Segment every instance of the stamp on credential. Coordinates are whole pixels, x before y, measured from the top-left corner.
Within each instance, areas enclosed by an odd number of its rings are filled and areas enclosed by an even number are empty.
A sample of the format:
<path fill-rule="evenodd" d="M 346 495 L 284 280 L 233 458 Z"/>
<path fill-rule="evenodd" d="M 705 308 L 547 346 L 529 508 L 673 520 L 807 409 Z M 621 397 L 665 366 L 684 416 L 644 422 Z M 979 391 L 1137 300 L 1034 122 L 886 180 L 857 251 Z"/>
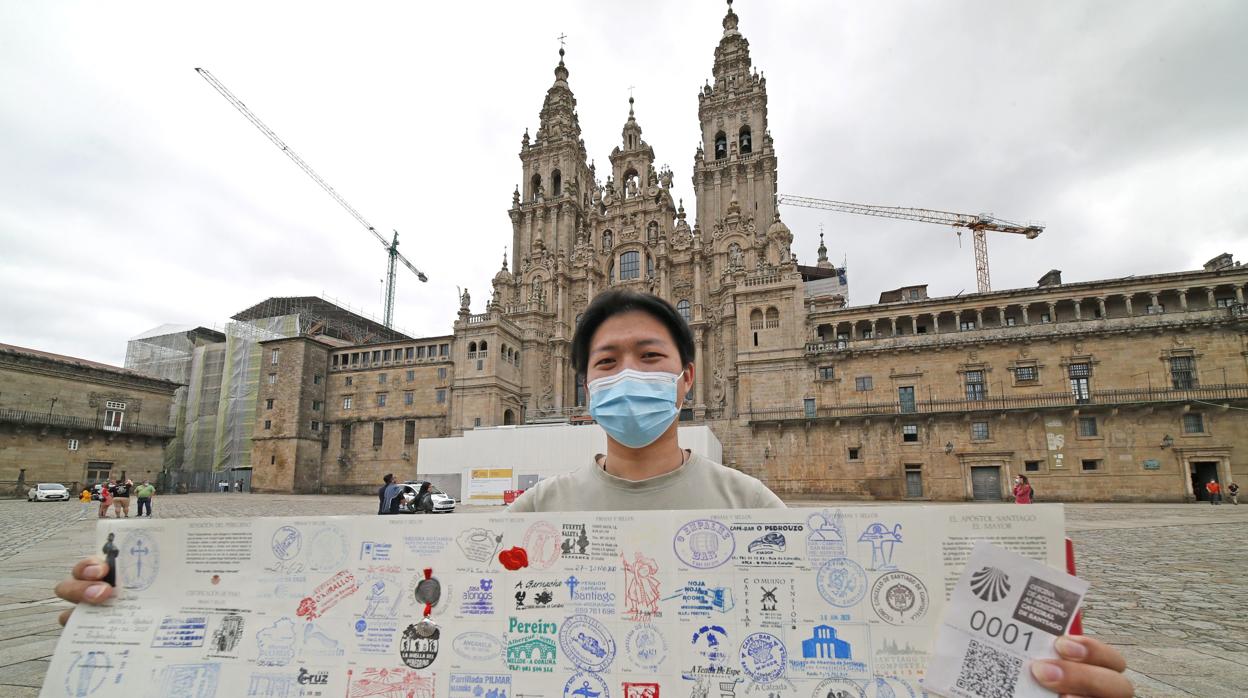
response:
<path fill-rule="evenodd" d="M 862 567 L 849 558 L 831 558 L 819 569 L 816 580 L 818 590 L 825 600 L 831 605 L 844 608 L 854 606 L 863 598 L 867 590 L 868 578 Z"/>
<path fill-rule="evenodd" d="M 925 585 L 916 576 L 900 571 L 883 574 L 872 587 L 871 603 L 874 610 L 881 619 L 892 625 L 905 625 L 919 621 L 926 615 L 929 607 L 929 597 Z"/>
<path fill-rule="evenodd" d="M 504 698 L 512 695 L 511 687 L 512 677 L 508 674 L 470 673 L 451 673 L 449 683 L 449 698 Z"/>
<path fill-rule="evenodd" d="M 342 570 L 315 588 L 312 595 L 302 598 L 295 614 L 308 620 L 312 620 L 323 615 L 335 606 L 342 600 L 354 594 L 359 588 L 358 580 L 348 571 Z"/>
<path fill-rule="evenodd" d="M 743 671 L 754 683 L 767 684 L 781 679 L 784 675 L 787 659 L 787 652 L 782 641 L 769 633 L 754 633 L 744 638 L 740 650 L 740 660 Z"/>
<path fill-rule="evenodd" d="M 564 686 L 563 693 L 564 698 L 609 698 L 609 691 L 607 685 L 596 673 L 581 672 L 570 677 Z"/>
<path fill-rule="evenodd" d="M 820 682 L 812 693 L 811 698 L 866 698 L 866 692 L 862 685 L 852 680 L 839 678 L 830 678 Z"/>
<path fill-rule="evenodd" d="M 658 628 L 647 623 L 635 626 L 625 637 L 625 650 L 629 659 L 635 667 L 647 671 L 658 672 L 668 657 L 668 646 L 665 638 Z"/>
<path fill-rule="evenodd" d="M 416 624 L 409 624 L 403 633 L 399 648 L 400 657 L 405 664 L 414 669 L 423 669 L 431 665 L 437 658 L 440 642 L 440 629 L 434 628 L 431 634 L 423 634 Z"/>
<path fill-rule="evenodd" d="M 121 555 L 119 562 L 122 574 L 120 576 L 123 588 L 138 591 L 148 588 L 155 580 L 160 568 L 160 553 L 155 538 L 145 531 L 139 530 L 128 534 L 123 538 L 119 548 Z"/>
<path fill-rule="evenodd" d="M 466 660 L 473 661 L 483 661 L 500 660 L 503 656 L 503 643 L 496 637 L 485 632 L 471 631 L 456 636 L 452 642 L 452 648 L 456 655 Z"/>
<path fill-rule="evenodd" d="M 107 682 L 116 680 L 124 673 L 129 651 L 111 652 L 99 650 L 77 651 L 72 652 L 73 658 L 65 675 L 64 684 L 67 695 L 80 698 L 92 695 Z"/>
<path fill-rule="evenodd" d="M 501 533 L 486 529 L 474 527 L 463 530 L 455 539 L 457 545 L 467 560 L 479 563 L 487 563 L 492 560 L 499 548 L 503 537 Z"/>
<path fill-rule="evenodd" d="M 158 688 L 154 695 L 167 696 L 214 696 L 218 688 L 221 666 L 217 663 L 191 663 L 169 665 L 161 668 L 154 678 Z"/>
<path fill-rule="evenodd" d="M 302 548 L 302 533 L 294 527 L 288 525 L 281 527 L 274 532 L 271 541 L 271 549 L 276 559 L 281 560 L 289 560 L 297 556 Z"/>
<path fill-rule="evenodd" d="M 202 647 L 207 633 L 207 616 L 166 616 L 160 623 L 153 636 L 151 646 L 155 648 L 195 648 Z"/>
<path fill-rule="evenodd" d="M 717 521 L 706 519 L 698 519 L 684 524 L 677 532 L 673 539 L 673 548 L 678 558 L 688 566 L 699 569 L 708 569 L 721 566 L 731 558 L 735 550 L 735 539 L 729 527 Z"/>
<path fill-rule="evenodd" d="M 582 615 L 568 617 L 562 624 L 559 631 L 560 645 L 565 655 L 575 666 L 584 671 L 599 673 L 606 672 L 616 654 L 616 642 L 604 624 L 591 617 Z"/>
<path fill-rule="evenodd" d="M 341 567 L 346 561 L 349 553 L 347 535 L 336 526 L 328 525 L 314 531 L 309 538 L 309 551 L 308 558 L 310 567 L 313 571 L 324 572 Z"/>
<path fill-rule="evenodd" d="M 548 569 L 559 559 L 561 552 L 561 534 L 551 523 L 540 521 L 531 525 L 526 532 L 523 539 L 523 547 L 527 552 L 530 564 L 537 569 Z"/>

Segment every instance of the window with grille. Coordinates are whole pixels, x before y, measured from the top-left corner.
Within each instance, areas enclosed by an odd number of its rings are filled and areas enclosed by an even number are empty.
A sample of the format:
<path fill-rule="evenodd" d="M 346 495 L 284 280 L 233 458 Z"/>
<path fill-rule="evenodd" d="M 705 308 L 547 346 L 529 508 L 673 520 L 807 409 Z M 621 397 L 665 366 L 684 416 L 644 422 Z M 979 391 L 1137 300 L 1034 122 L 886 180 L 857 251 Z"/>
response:
<path fill-rule="evenodd" d="M 867 391 L 871 391 L 873 388 L 873 380 L 871 376 L 861 376 L 855 378 L 855 390 L 860 392 Z"/>
<path fill-rule="evenodd" d="M 831 381 L 834 377 L 834 367 L 828 366 L 818 367 L 818 379 L 822 381 Z"/>
<path fill-rule="evenodd" d="M 447 376 L 447 369 L 444 367 L 438 367 L 438 380 L 445 380 Z"/>
<path fill-rule="evenodd" d="M 316 420 L 312 420 L 310 425 L 311 431 L 315 432 L 319 432 L 321 427 L 321 423 Z"/>
<path fill-rule="evenodd" d="M 1170 358 L 1170 369 L 1173 387 L 1176 389 L 1191 389 L 1196 387 L 1197 383 L 1194 364 L 1194 358 L 1190 356 L 1181 356 Z"/>
<path fill-rule="evenodd" d="M 411 382 L 415 380 L 415 370 L 407 370 L 406 373 L 406 381 Z"/>
<path fill-rule="evenodd" d="M 1078 422 L 1078 434 L 1082 437 L 1094 437 L 1099 435 L 1098 430 L 1097 421 L 1095 417 L 1079 417 Z"/>
<path fill-rule="evenodd" d="M 416 427 L 416 422 L 413 420 L 405 421 L 404 430 L 404 445 L 410 445 L 415 443 Z"/>
<path fill-rule="evenodd" d="M 913 386 L 904 386 L 898 388 L 898 394 L 900 407 L 900 411 L 904 413 L 912 413 L 916 411 L 915 390 Z"/>
<path fill-rule="evenodd" d="M 1183 416 L 1183 429 L 1184 433 L 1193 434 L 1205 433 L 1205 426 L 1203 414 L 1199 413 L 1188 413 Z"/>
<path fill-rule="evenodd" d="M 383 351 L 383 361 L 388 363 L 391 359 L 391 349 L 387 349 Z"/>
<path fill-rule="evenodd" d="M 691 322 L 691 305 L 689 301 L 681 299 L 677 304 L 677 311 L 680 315 L 687 323 Z M 579 316 L 578 318 L 578 325 L 579 323 Z"/>
<path fill-rule="evenodd" d="M 414 356 L 414 347 L 406 347 L 405 350 L 405 360 L 413 360 Z"/>
<path fill-rule="evenodd" d="M 272 426 L 272 421 L 270 420 L 264 420 L 263 427 L 266 430 L 270 430 Z"/>
<path fill-rule="evenodd" d="M 379 384 L 384 384 L 388 381 L 388 376 L 386 373 L 378 374 L 378 380 Z"/>
<path fill-rule="evenodd" d="M 79 440 L 75 439 L 68 439 L 68 450 L 73 451 L 77 451 L 79 448 Z"/>
<path fill-rule="evenodd" d="M 986 397 L 986 387 L 984 371 L 981 370 L 965 371 L 965 379 L 966 399 L 970 401 L 983 401 Z"/>
<path fill-rule="evenodd" d="M 373 422 L 373 433 L 372 444 L 374 448 L 379 448 L 383 445 L 384 427 L 384 422 Z"/>
<path fill-rule="evenodd" d="M 621 281 L 640 278 L 640 253 L 636 251 L 629 251 L 623 253 L 620 258 L 620 272 L 619 277 Z"/>
<path fill-rule="evenodd" d="M 387 402 L 387 393 L 378 393 L 376 397 L 376 407 L 385 407 Z"/>
<path fill-rule="evenodd" d="M 902 430 L 903 442 L 918 442 L 919 440 L 918 424 L 904 424 Z"/>
<path fill-rule="evenodd" d="M 856 461 L 861 459 L 861 451 L 859 447 L 852 447 L 848 449 L 848 459 L 852 461 Z"/>
<path fill-rule="evenodd" d="M 812 418 L 816 416 L 816 400 L 813 398 L 804 398 L 804 413 L 805 417 Z"/>
<path fill-rule="evenodd" d="M 272 385 L 276 384 L 277 380 L 277 373 L 269 373 L 268 376 L 268 385 Z"/>
<path fill-rule="evenodd" d="M 1082 459 L 1081 464 L 1082 470 L 1087 471 L 1095 471 L 1101 469 L 1101 460 L 1097 459 Z"/>
<path fill-rule="evenodd" d="M 127 406 L 125 402 L 113 401 L 106 401 L 105 405 L 106 409 L 124 411 Z"/>
<path fill-rule="evenodd" d="M 352 405 L 353 398 L 349 396 L 344 396 L 343 401 L 343 410 L 351 409 Z"/>
<path fill-rule="evenodd" d="M 440 389 L 436 391 L 436 404 L 445 404 L 446 400 L 446 389 Z"/>
<path fill-rule="evenodd" d="M 353 385 L 353 377 L 349 376 L 345 378 L 345 386 L 349 387 Z"/>
<path fill-rule="evenodd" d="M 274 408 L 275 400 L 271 398 L 266 400 L 266 410 L 271 410 Z"/>
<path fill-rule="evenodd" d="M 352 425 L 348 423 L 349 424 L 343 424 L 340 430 L 341 451 L 345 451 L 350 450 L 352 438 Z"/>
<path fill-rule="evenodd" d="M 271 365 L 277 365 L 279 358 L 279 350 L 274 349 L 271 353 Z"/>
<path fill-rule="evenodd" d="M 314 374 L 314 385 L 320 385 L 323 379 L 323 376 L 319 374 Z"/>
<path fill-rule="evenodd" d="M 767 309 L 765 316 L 765 328 L 771 329 L 779 327 L 780 323 L 780 318 L 778 310 L 773 307 Z"/>
<path fill-rule="evenodd" d="M 989 422 L 985 421 L 979 421 L 971 423 L 971 436 L 972 440 L 988 440 L 990 436 Z"/>
<path fill-rule="evenodd" d="M 1091 371 L 1090 364 L 1084 363 L 1071 364 L 1068 368 L 1069 377 L 1072 393 L 1077 402 L 1087 402 L 1090 398 L 1090 377 Z"/>
<path fill-rule="evenodd" d="M 1024 467 L 1025 471 L 1030 472 L 1038 472 L 1040 469 L 1041 461 L 1033 460 L 1029 460 L 1024 462 Z"/>
<path fill-rule="evenodd" d="M 1015 380 L 1018 382 L 1030 382 L 1038 380 L 1038 368 L 1035 366 L 1019 366 L 1014 369 Z"/>
<path fill-rule="evenodd" d="M 405 391 L 404 394 L 404 405 L 410 406 L 414 404 L 414 393 L 411 391 Z"/>

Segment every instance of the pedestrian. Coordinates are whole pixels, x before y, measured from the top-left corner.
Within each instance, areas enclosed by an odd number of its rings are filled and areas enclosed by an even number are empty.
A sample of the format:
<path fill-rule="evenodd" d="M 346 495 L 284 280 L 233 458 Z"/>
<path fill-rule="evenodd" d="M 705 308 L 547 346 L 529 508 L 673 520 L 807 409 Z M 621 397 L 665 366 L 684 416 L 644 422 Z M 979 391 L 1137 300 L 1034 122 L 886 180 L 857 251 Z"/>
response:
<path fill-rule="evenodd" d="M 1017 474 L 1014 481 L 1013 494 L 1016 504 L 1032 504 L 1033 490 L 1026 475 Z"/>
<path fill-rule="evenodd" d="M 80 515 L 85 517 L 90 509 L 91 503 L 94 498 L 90 488 L 84 488 L 81 493 L 79 498 L 81 505 L 81 510 Z"/>
<path fill-rule="evenodd" d="M 383 478 L 384 485 L 378 490 L 379 502 L 378 515 L 388 515 L 400 513 L 400 507 L 402 503 L 402 498 L 403 486 L 396 482 L 393 474 L 386 474 Z"/>
<path fill-rule="evenodd" d="M 590 413 L 607 434 L 607 453 L 602 465 L 591 462 L 573 471 L 548 478 L 527 490 L 509 507 L 509 512 L 536 512 L 711 509 L 722 512 L 739 508 L 782 508 L 785 504 L 759 480 L 679 447 L 677 426 L 682 400 L 695 383 L 695 344 L 690 327 L 668 302 L 653 295 L 617 288 L 600 293 L 586 308 L 573 336 L 571 355 L 576 375 L 583 376 L 590 399 Z M 1134 695 L 1133 685 L 1123 674 L 1127 664 L 1118 651 L 1094 638 L 1062 636 L 1053 644 L 1058 658 L 1031 661 L 1030 671 L 1039 683 L 1051 692 L 1098 698 L 1112 698 Z M 78 561 L 69 578 L 57 585 L 56 595 L 71 603 L 102 603 L 112 596 L 112 586 L 101 582 L 109 571 L 99 558 Z M 73 609 L 64 611 L 58 619 L 63 626 Z"/>
<path fill-rule="evenodd" d="M 138 511 L 137 516 L 143 518 L 145 509 L 147 513 L 147 517 L 151 519 L 151 499 L 155 492 L 155 488 L 149 481 L 145 479 L 142 484 L 135 489 L 135 494 L 137 498 Z"/>
<path fill-rule="evenodd" d="M 235 492 L 242 493 L 242 479 L 236 479 L 234 486 Z"/>
<path fill-rule="evenodd" d="M 101 486 L 99 497 L 100 504 L 98 518 L 106 518 L 109 509 L 112 502 L 112 489 L 114 481 L 110 479 Z"/>
<path fill-rule="evenodd" d="M 433 505 L 431 489 L 431 483 L 423 481 L 412 505 L 412 511 L 415 513 L 433 513 Z"/>
<path fill-rule="evenodd" d="M 1211 480 L 1204 485 L 1209 498 L 1209 500 L 1212 505 L 1217 505 L 1221 503 L 1221 489 L 1219 483 L 1215 480 Z"/>
<path fill-rule="evenodd" d="M 378 515 L 384 515 L 388 513 L 388 503 L 386 497 L 387 490 L 395 477 L 389 473 L 383 476 L 383 484 L 378 490 Z"/>
<path fill-rule="evenodd" d="M 134 486 L 132 481 L 128 479 L 116 484 L 113 489 L 113 508 L 114 518 L 121 518 L 124 513 L 124 517 L 129 517 L 129 509 L 130 497 Z"/>
<path fill-rule="evenodd" d="M 1234 481 L 1227 484 L 1227 493 L 1232 504 L 1238 505 L 1238 494 L 1239 486 Z"/>

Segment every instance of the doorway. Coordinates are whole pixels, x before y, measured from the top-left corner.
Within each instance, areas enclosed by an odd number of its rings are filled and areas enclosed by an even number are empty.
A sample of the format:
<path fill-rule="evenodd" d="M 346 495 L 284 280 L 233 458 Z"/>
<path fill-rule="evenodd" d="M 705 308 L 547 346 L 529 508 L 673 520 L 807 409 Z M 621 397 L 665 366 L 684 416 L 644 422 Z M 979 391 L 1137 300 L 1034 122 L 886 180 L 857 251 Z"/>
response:
<path fill-rule="evenodd" d="M 921 464 L 907 464 L 905 468 L 906 497 L 910 498 L 923 498 L 923 490 Z"/>
<path fill-rule="evenodd" d="M 1001 501 L 1002 497 L 1001 480 L 1001 471 L 1000 466 L 976 466 L 971 468 L 972 490 L 972 498 L 976 501 Z"/>
<path fill-rule="evenodd" d="M 1191 463 L 1191 472 L 1193 494 L 1198 501 L 1208 501 L 1208 494 L 1205 489 L 1206 483 L 1218 480 L 1217 467 L 1220 464 L 1216 461 L 1200 461 Z"/>

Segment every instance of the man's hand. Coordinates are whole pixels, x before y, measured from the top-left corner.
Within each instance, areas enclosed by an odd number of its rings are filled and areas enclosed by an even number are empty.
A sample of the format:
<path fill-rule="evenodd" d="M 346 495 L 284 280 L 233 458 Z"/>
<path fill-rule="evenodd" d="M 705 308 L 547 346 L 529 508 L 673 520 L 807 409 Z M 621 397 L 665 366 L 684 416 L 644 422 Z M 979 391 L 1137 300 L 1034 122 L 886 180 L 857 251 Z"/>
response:
<path fill-rule="evenodd" d="M 75 604 L 84 602 L 94 604 L 102 603 L 112 595 L 113 587 L 101 580 L 108 574 L 108 564 L 99 558 L 85 558 L 77 563 L 71 572 L 72 578 L 64 580 L 55 586 L 55 592 L 58 597 Z M 58 620 L 61 625 L 65 625 L 74 609 L 70 608 L 61 613 Z"/>
<path fill-rule="evenodd" d="M 1030 668 L 1034 677 L 1042 686 L 1063 696 L 1094 698 L 1132 698 L 1134 691 L 1132 683 L 1122 673 L 1126 667 L 1126 661 L 1119 652 L 1102 642 L 1085 636 L 1065 636 L 1056 640 L 1055 647 L 1060 659 L 1054 660 L 1035 660 Z"/>

